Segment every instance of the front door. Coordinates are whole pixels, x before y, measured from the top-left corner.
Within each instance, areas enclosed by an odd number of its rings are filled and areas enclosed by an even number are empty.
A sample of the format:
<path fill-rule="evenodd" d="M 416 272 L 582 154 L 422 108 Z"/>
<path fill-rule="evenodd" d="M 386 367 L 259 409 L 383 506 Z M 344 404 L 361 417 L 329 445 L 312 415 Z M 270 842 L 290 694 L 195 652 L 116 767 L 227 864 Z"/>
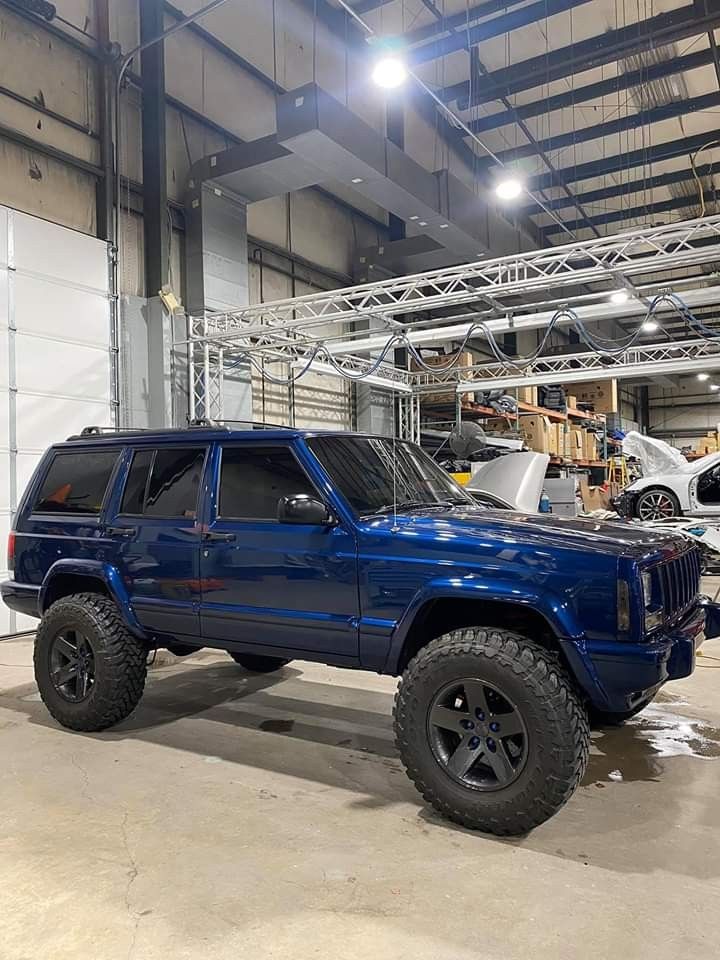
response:
<path fill-rule="evenodd" d="M 206 452 L 205 446 L 168 446 L 156 449 L 147 447 L 131 450 L 123 492 L 114 514 L 108 521 L 108 533 L 113 542 L 114 562 L 122 572 L 133 609 L 141 625 L 152 634 L 198 640 L 200 592 L 199 571 L 201 529 L 197 513 Z"/>
<path fill-rule="evenodd" d="M 304 651 L 351 663 L 358 660 L 358 596 L 355 533 L 338 523 L 330 526 L 278 522 L 278 501 L 285 496 L 304 494 L 323 499 L 289 443 L 235 441 L 223 445 L 215 452 L 219 460 L 219 484 L 200 551 L 202 594 L 201 617 L 203 639 L 230 647 L 236 644 L 293 651 L 296 656 Z"/>
<path fill-rule="evenodd" d="M 720 515 L 720 464 L 716 464 L 692 479 L 690 487 L 690 495 L 691 513 L 702 515 Z"/>

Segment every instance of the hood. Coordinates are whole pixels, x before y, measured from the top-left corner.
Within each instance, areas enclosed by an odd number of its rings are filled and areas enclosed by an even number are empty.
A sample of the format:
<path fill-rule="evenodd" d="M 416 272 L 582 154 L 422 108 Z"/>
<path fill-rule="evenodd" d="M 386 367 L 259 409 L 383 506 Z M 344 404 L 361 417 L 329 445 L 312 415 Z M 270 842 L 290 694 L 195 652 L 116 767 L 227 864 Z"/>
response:
<path fill-rule="evenodd" d="M 426 508 L 397 516 L 398 528 L 416 538 L 425 537 L 429 540 L 446 542 L 449 552 L 454 552 L 458 546 L 472 547 L 475 543 L 487 542 L 488 538 L 520 542 L 528 547 L 577 550 L 617 556 L 637 557 L 660 552 L 671 555 L 685 548 L 685 540 L 676 534 L 620 522 L 607 522 L 588 519 L 558 517 L 551 514 L 526 513 L 459 507 L 444 509 Z M 374 527 L 393 527 L 392 516 L 372 521 Z"/>
<path fill-rule="evenodd" d="M 477 468 L 466 487 L 468 491 L 488 492 L 507 502 L 520 511 L 527 513 L 534 513 L 538 511 L 546 472 L 550 457 L 546 454 L 534 452 L 516 452 L 484 463 Z"/>

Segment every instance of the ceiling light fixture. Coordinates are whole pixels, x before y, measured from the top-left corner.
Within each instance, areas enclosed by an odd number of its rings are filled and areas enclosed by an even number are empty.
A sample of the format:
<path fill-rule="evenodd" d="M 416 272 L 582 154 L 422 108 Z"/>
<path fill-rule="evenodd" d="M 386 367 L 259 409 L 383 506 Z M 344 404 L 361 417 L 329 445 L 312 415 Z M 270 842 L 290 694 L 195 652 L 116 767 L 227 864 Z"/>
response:
<path fill-rule="evenodd" d="M 363 182 L 363 178 L 357 177 L 351 179 L 351 183 L 356 184 L 358 184 Z"/>
<path fill-rule="evenodd" d="M 298 360 L 291 364 L 291 370 L 303 370 L 342 379 L 346 381 L 350 380 L 404 394 L 412 394 L 412 389 L 408 384 L 385 377 L 374 374 L 359 377 L 354 373 L 351 378 L 345 376 L 331 364 L 320 361 L 314 359 L 308 367 L 305 360 Z"/>
<path fill-rule="evenodd" d="M 386 55 L 377 61 L 372 72 L 372 78 L 374 83 L 381 88 L 392 89 L 399 87 L 405 82 L 408 76 L 407 66 L 403 60 L 396 56 Z"/>
<path fill-rule="evenodd" d="M 716 391 L 720 390 L 720 385 L 718 384 L 710 384 L 710 390 L 712 391 Z"/>
<path fill-rule="evenodd" d="M 642 331 L 647 333 L 651 333 L 655 332 L 660 329 L 660 324 L 653 320 L 645 320 L 641 326 Z"/>
<path fill-rule="evenodd" d="M 495 192 L 498 198 L 507 201 L 515 199 L 521 195 L 524 189 L 523 183 L 517 177 L 507 177 L 500 181 L 495 188 Z"/>
<path fill-rule="evenodd" d="M 626 303 L 629 299 L 629 292 L 625 289 L 618 289 L 611 293 L 610 298 L 610 302 L 614 304 L 618 305 Z"/>
<path fill-rule="evenodd" d="M 710 378 L 708 373 L 699 373 L 696 378 L 700 381 L 706 381 Z"/>

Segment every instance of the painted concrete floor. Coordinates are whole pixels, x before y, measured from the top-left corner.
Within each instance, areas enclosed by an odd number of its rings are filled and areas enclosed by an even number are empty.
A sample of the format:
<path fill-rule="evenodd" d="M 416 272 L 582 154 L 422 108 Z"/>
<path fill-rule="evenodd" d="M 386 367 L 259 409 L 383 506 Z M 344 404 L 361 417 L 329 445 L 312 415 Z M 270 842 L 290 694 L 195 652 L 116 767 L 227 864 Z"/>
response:
<path fill-rule="evenodd" d="M 64 732 L 46 714 L 32 681 L 30 640 L 0 643 L 0 959 L 204 960 L 246 957 L 423 960 L 566 960 L 717 958 L 720 939 L 720 672 L 720 642 L 708 643 L 694 677 L 672 685 L 643 716 L 623 729 L 596 734 L 587 779 L 566 809 L 526 839 L 504 841 L 466 832 L 443 821 L 425 807 L 400 768 L 392 741 L 390 716 L 394 682 L 386 678 L 297 662 L 273 677 L 249 676 L 224 656 L 208 653 L 153 670 L 142 706 L 124 725 L 100 736 Z"/>

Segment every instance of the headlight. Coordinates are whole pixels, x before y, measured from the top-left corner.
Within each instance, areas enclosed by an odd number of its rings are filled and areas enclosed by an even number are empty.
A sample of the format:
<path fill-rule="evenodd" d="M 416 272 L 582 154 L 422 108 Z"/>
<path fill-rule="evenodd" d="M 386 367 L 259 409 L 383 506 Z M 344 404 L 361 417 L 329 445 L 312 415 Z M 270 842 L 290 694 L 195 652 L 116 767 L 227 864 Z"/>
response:
<path fill-rule="evenodd" d="M 654 596 L 654 578 L 651 571 L 643 571 L 641 575 L 644 604 L 644 624 L 646 633 L 656 629 L 662 625 L 663 621 L 663 612 L 662 605 L 657 596 Z"/>

